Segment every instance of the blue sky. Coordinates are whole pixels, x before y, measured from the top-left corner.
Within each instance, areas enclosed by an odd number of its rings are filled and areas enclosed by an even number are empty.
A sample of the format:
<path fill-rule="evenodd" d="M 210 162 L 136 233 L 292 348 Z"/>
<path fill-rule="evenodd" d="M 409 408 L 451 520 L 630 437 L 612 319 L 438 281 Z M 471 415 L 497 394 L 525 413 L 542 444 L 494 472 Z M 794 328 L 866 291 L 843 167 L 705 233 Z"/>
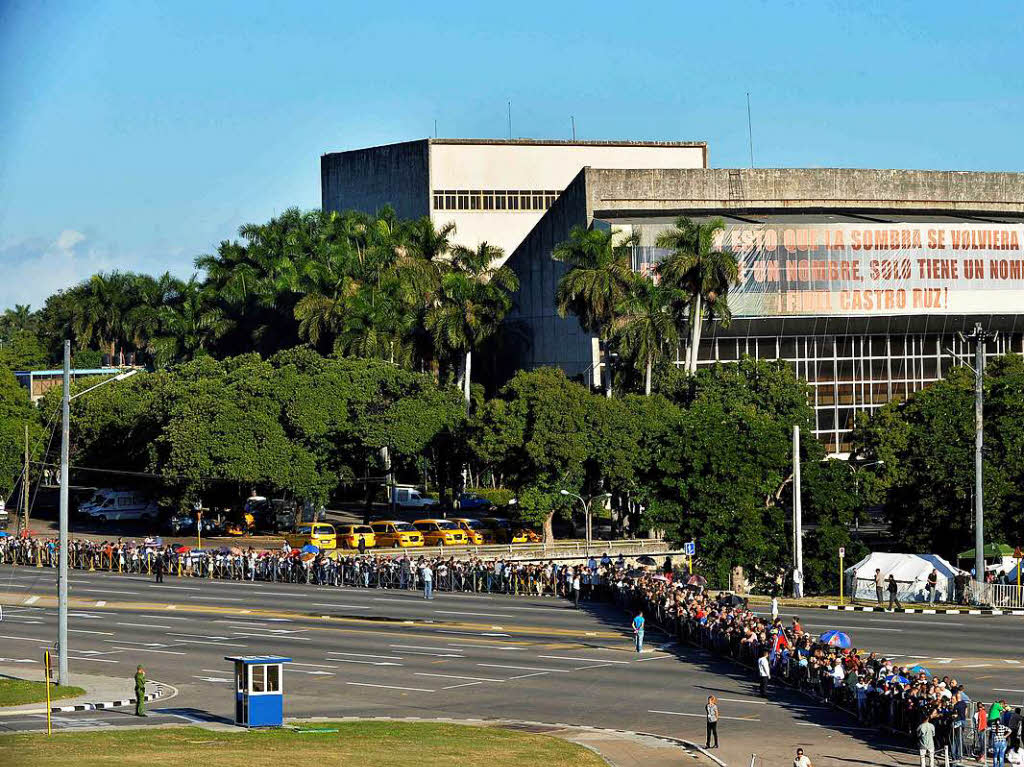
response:
<path fill-rule="evenodd" d="M 40 305 L 47 294 L 105 268 L 190 274 L 192 258 L 235 236 L 240 223 L 265 220 L 288 206 L 318 207 L 320 153 L 430 135 L 436 118 L 441 137 L 503 137 L 507 98 L 513 101 L 513 133 L 523 137 L 568 138 L 573 114 L 580 139 L 706 139 L 713 167 L 748 165 L 745 91 L 751 91 L 755 161 L 758 166 L 893 167 L 1024 171 L 1024 81 L 1019 68 L 1024 4 L 931 2 L 612 3 L 300 2 L 65 2 L 0 0 L 0 308 L 19 302 Z"/>

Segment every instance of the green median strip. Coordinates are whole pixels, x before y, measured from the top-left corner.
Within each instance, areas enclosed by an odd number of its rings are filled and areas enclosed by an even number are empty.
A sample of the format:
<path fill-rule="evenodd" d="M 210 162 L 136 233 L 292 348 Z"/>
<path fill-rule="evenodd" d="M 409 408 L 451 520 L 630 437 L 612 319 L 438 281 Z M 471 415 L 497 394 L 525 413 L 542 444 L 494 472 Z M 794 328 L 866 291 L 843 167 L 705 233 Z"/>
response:
<path fill-rule="evenodd" d="M 302 727 L 303 733 L 291 728 L 224 732 L 195 727 L 159 727 L 81 732 L 0 736 L 0 763 L 8 767 L 43 767 L 72 764 L 76 767 L 104 767 L 114 760 L 121 767 L 150 767 L 154 764 L 208 764 L 220 767 L 257 767 L 261 765 L 304 764 L 359 765 L 363 767 L 453 767 L 492 767 L 496 764 L 528 765 L 556 763 L 560 767 L 603 767 L 607 764 L 592 751 L 556 738 L 495 728 L 424 722 L 366 722 L 325 722 L 323 728 Z M 303 737 L 321 728 L 321 737 Z"/>
<path fill-rule="evenodd" d="M 46 703 L 46 684 L 42 682 L 13 679 L 0 678 L 0 707 L 15 706 L 36 703 Z M 85 694 L 85 690 L 79 687 L 51 685 L 50 694 L 51 701 L 76 697 Z"/>

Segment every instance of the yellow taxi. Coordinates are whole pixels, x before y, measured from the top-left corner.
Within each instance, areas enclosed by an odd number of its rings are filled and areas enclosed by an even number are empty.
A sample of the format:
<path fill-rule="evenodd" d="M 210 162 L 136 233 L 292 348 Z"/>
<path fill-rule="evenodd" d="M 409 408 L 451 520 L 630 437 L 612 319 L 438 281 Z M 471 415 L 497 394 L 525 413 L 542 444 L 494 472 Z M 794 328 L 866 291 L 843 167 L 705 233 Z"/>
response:
<path fill-rule="evenodd" d="M 493 517 L 489 517 L 481 520 L 483 524 L 493 532 L 495 542 L 502 543 L 523 543 L 527 542 L 527 534 L 522 528 L 514 527 L 508 519 Z"/>
<path fill-rule="evenodd" d="M 373 528 L 367 525 L 342 525 L 337 528 L 337 534 L 342 548 L 358 548 L 360 539 L 362 539 L 365 548 L 372 548 L 376 546 L 376 536 Z"/>
<path fill-rule="evenodd" d="M 372 522 L 370 526 L 374 533 L 376 545 L 380 547 L 421 547 L 425 544 L 423 536 L 411 523 L 395 520 L 381 520 Z"/>
<path fill-rule="evenodd" d="M 299 548 L 310 544 L 324 550 L 336 549 L 337 545 L 337 537 L 334 527 L 327 523 L 305 523 L 297 526 L 294 531 L 285 535 L 286 542 L 293 548 Z"/>
<path fill-rule="evenodd" d="M 422 519 L 413 522 L 414 527 L 422 533 L 426 544 L 434 546 L 455 545 L 466 545 L 467 539 L 465 532 L 454 521 L 443 519 Z"/>
<path fill-rule="evenodd" d="M 464 518 L 460 517 L 451 519 L 465 534 L 468 542 L 474 545 L 484 545 L 482 544 L 493 542 L 493 535 L 481 521 L 473 518 Z"/>

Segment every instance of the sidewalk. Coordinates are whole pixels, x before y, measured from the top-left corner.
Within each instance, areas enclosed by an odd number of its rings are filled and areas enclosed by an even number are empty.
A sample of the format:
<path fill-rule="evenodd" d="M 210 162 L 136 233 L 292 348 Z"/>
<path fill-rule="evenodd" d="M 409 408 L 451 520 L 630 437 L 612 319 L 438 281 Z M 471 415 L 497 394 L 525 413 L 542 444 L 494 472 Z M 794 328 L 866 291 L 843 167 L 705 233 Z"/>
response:
<path fill-rule="evenodd" d="M 134 679 L 91 674 L 76 673 L 72 680 L 73 684 L 84 689 L 86 693 L 77 697 L 51 701 L 51 713 L 113 708 L 134 705 Z M 26 668 L 27 664 L 9 665 L 0 664 L 0 677 L 44 682 L 45 674 L 41 666 Z M 177 690 L 171 686 L 152 680 L 147 680 L 146 702 L 151 702 L 168 700 L 177 694 Z M 29 714 L 46 714 L 45 702 L 0 708 L 0 717 Z"/>

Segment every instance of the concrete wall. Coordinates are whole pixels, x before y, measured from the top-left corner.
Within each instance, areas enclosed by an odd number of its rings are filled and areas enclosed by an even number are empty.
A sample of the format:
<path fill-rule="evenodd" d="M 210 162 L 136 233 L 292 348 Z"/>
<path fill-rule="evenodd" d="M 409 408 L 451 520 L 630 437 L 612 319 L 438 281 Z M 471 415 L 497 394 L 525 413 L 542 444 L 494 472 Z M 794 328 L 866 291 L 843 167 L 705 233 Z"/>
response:
<path fill-rule="evenodd" d="M 405 218 L 416 218 L 430 214 L 429 181 L 429 145 L 427 140 L 414 141 L 346 152 L 326 154 L 321 157 L 322 208 L 326 211 L 337 211 L 351 209 L 372 213 L 385 205 L 391 205 L 399 216 Z"/>
<path fill-rule="evenodd" d="M 572 226 L 588 224 L 584 172 L 581 172 L 556 201 L 511 256 L 507 265 L 515 271 L 520 281 L 520 289 L 515 298 L 515 306 L 507 321 L 521 324 L 527 331 L 530 342 L 520 358 L 505 360 L 506 373 L 510 376 L 518 369 L 530 369 L 547 365 L 561 367 L 570 376 L 582 374 L 586 383 L 591 383 L 594 375 L 595 349 L 594 336 L 583 330 L 575 317 L 559 318 L 556 307 L 555 294 L 558 282 L 568 269 L 565 265 L 551 258 L 551 252 L 557 244 L 567 239 Z"/>
<path fill-rule="evenodd" d="M 431 140 L 430 145 L 430 181 L 432 190 L 563 190 L 584 166 L 621 169 L 632 168 L 703 168 L 706 161 L 706 146 L 702 143 L 608 142 L 580 143 L 564 142 Z M 502 248 L 507 255 L 511 254 L 544 215 L 542 210 L 496 211 L 474 210 L 432 210 L 431 216 L 438 225 L 451 222 L 456 225 L 455 243 L 473 247 L 485 240 Z"/>
<path fill-rule="evenodd" d="M 656 214 L 697 212 L 815 210 L 840 208 L 857 210 L 978 213 L 1024 213 L 1024 174 L 941 171 L 832 169 L 778 169 L 620 170 L 592 169 L 587 173 L 591 210 L 599 217 L 613 212 L 622 215 L 627 213 Z"/>

